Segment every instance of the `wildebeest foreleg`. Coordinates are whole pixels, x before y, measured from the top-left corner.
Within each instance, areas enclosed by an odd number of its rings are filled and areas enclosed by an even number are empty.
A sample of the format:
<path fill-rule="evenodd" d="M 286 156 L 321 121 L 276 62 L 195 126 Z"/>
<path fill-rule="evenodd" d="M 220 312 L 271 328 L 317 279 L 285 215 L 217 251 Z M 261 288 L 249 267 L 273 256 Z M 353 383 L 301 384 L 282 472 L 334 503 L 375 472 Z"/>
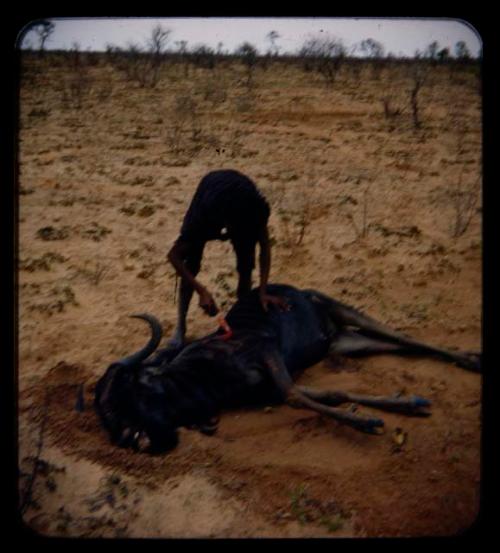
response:
<path fill-rule="evenodd" d="M 431 414 L 424 408 L 430 406 L 430 401 L 418 396 L 403 397 L 397 396 L 375 396 L 349 393 L 341 391 L 331 391 L 317 390 L 309 387 L 301 386 L 297 386 L 298 390 L 309 398 L 313 400 L 326 405 L 335 406 L 345 403 L 353 403 L 367 406 L 387 411 L 402 413 L 406 415 L 415 416 L 428 416 Z"/>
<path fill-rule="evenodd" d="M 280 355 L 274 352 L 268 353 L 265 357 L 266 363 L 269 369 L 271 377 L 280 391 L 286 403 L 293 407 L 310 409 L 334 419 L 341 423 L 349 425 L 358 430 L 368 433 L 377 433 L 377 429 L 384 426 L 383 420 L 375 418 L 362 416 L 318 402 L 304 394 L 293 382 Z"/>

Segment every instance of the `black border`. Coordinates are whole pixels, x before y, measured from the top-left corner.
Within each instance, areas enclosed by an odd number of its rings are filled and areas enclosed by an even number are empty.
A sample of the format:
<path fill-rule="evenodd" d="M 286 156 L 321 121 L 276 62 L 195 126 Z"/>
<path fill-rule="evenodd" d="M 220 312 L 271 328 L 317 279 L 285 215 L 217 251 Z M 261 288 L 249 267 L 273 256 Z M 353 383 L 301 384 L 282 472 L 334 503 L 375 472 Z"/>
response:
<path fill-rule="evenodd" d="M 438 545 L 471 545 L 494 534 L 497 483 L 500 461 L 498 454 L 498 433 L 494 425 L 495 413 L 495 393 L 498 389 L 498 357 L 494 353 L 499 325 L 498 287 L 499 277 L 495 254 L 498 250 L 496 221 L 498 204 L 494 195 L 499 184 L 496 133 L 500 121 L 498 110 L 500 92 L 498 84 L 499 62 L 498 18 L 493 15 L 451 15 L 442 9 L 440 15 L 394 15 L 338 13 L 325 13 L 321 7 L 318 13 L 298 13 L 288 10 L 285 17 L 433 17 L 453 17 L 471 23 L 483 40 L 483 161 L 484 175 L 483 198 L 483 345 L 484 362 L 482 410 L 483 416 L 481 492 L 480 513 L 475 523 L 460 535 L 442 538 L 373 538 L 325 540 L 309 539 L 306 543 L 314 546 L 359 545 L 371 547 L 376 543 L 385 547 L 405 545 L 399 542 L 416 541 L 419 547 L 433 541 Z M 2 235 L 7 244 L 7 267 L 8 299 L 2 311 L 9 314 L 9 323 L 3 333 L 12 361 L 1 371 L 0 406 L 2 434 L 8 441 L 7 455 L 2 456 L 7 465 L 2 473 L 4 484 L 2 497 L 7 499 L 7 514 L 4 537 L 12 537 L 27 545 L 67 546 L 80 542 L 85 546 L 103 542 L 108 546 L 161 545 L 188 547 L 199 545 L 234 546 L 234 540 L 145 540 L 53 538 L 38 535 L 23 524 L 18 513 L 17 476 L 18 472 L 17 441 L 17 290 L 13 277 L 16 273 L 17 261 L 17 184 L 16 180 L 18 101 L 18 53 L 15 48 L 17 34 L 30 21 L 44 17 L 98 17 L 87 13 L 89 8 L 77 10 L 67 7 L 63 10 L 50 8 L 42 14 L 25 11 L 24 15 L 10 14 L 3 21 L 6 32 L 1 33 L 3 66 L 8 79 L 4 85 L 4 112 L 1 134 L 5 176 L 4 183 L 8 183 L 8 199 L 1 204 L 5 211 L 2 221 L 5 226 Z M 210 11 L 204 10 L 189 13 L 170 10 L 169 15 L 153 13 L 150 17 L 175 16 L 283 16 L 281 10 L 265 13 L 240 12 L 236 9 L 218 11 L 212 5 Z M 254 547 L 256 540 L 238 539 L 236 546 Z M 304 540 L 264 539 L 286 545 Z M 123 17 L 146 16 L 137 13 Z"/>

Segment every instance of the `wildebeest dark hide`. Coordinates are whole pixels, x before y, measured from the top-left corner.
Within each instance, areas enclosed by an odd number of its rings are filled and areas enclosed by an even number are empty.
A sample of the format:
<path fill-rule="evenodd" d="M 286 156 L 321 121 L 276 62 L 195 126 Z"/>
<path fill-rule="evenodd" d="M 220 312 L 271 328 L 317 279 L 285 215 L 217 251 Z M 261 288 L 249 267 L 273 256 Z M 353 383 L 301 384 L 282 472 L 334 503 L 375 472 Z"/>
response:
<path fill-rule="evenodd" d="M 375 433 L 384 424 L 381 419 L 368 417 L 337 408 L 342 403 L 351 402 L 412 415 L 427 415 L 428 400 L 414 396 L 408 398 L 365 396 L 336 391 L 320 391 L 293 384 L 302 371 L 323 359 L 330 353 L 360 355 L 388 352 L 392 353 L 436 356 L 470 370 L 479 371 L 479 358 L 478 354 L 453 352 L 421 343 L 390 329 L 358 311 L 315 290 L 299 290 L 289 285 L 268 285 L 268 292 L 286 299 L 290 310 L 263 310 L 256 290 L 237 302 L 225 318 L 234 332 L 228 340 L 222 340 L 220 331 L 195 341 L 176 352 L 166 349 L 155 351 L 162 336 L 161 326 L 152 315 L 134 315 L 145 320 L 151 325 L 152 336 L 147 345 L 137 353 L 111 364 L 96 386 L 95 406 L 102 422 L 114 443 L 152 452 L 168 451 L 178 443 L 177 428 L 182 427 L 215 430 L 209 423 L 225 409 L 251 405 L 285 402 L 297 407 L 313 409 L 362 431 Z"/>

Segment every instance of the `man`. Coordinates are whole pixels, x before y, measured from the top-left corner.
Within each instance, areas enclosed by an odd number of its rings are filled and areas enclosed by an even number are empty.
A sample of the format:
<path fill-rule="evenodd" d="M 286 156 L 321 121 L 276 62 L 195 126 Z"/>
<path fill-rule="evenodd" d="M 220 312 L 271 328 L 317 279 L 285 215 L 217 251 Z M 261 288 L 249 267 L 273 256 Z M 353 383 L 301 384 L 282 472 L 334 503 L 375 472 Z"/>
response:
<path fill-rule="evenodd" d="M 207 174 L 200 182 L 185 216 L 179 236 L 167 256 L 181 278 L 177 326 L 169 345 L 173 347 L 180 347 L 184 342 L 186 330 L 186 316 L 194 290 L 199 296 L 199 306 L 210 316 L 216 315 L 219 310 L 212 295 L 196 278 L 199 271 L 205 243 L 210 240 L 230 240 L 235 251 L 239 276 L 237 295 L 239 299 L 252 289 L 252 272 L 255 265 L 255 247 L 259 242 L 260 252 L 259 258 L 260 274 L 260 299 L 263 309 L 267 310 L 271 304 L 286 309 L 286 303 L 280 298 L 266 293 L 271 261 L 271 252 L 267 224 L 270 213 L 269 205 L 256 186 L 249 178 L 235 170 L 219 170 Z"/>

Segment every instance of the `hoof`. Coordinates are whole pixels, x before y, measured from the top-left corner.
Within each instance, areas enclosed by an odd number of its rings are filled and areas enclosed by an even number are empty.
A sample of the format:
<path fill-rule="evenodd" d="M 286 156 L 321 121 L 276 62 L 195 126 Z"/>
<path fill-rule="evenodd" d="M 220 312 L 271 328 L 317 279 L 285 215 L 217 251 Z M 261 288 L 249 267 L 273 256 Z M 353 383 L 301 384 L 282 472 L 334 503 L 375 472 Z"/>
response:
<path fill-rule="evenodd" d="M 462 360 L 460 361 L 459 366 L 467 370 L 474 372 L 481 373 L 481 354 L 473 353 L 472 352 L 466 354 Z"/>
<path fill-rule="evenodd" d="M 425 398 L 418 396 L 411 396 L 410 400 L 409 401 L 414 407 L 415 408 L 427 407 L 431 406 L 431 401 Z"/>
<path fill-rule="evenodd" d="M 382 419 L 371 418 L 361 419 L 350 423 L 353 428 L 364 433 L 371 434 L 375 434 L 379 435 L 383 434 L 383 431 L 385 423 Z"/>
<path fill-rule="evenodd" d="M 431 412 L 425 409 L 431 406 L 431 401 L 425 398 L 418 396 L 412 396 L 409 398 L 407 410 L 403 412 L 406 414 L 416 416 L 431 416 Z"/>

